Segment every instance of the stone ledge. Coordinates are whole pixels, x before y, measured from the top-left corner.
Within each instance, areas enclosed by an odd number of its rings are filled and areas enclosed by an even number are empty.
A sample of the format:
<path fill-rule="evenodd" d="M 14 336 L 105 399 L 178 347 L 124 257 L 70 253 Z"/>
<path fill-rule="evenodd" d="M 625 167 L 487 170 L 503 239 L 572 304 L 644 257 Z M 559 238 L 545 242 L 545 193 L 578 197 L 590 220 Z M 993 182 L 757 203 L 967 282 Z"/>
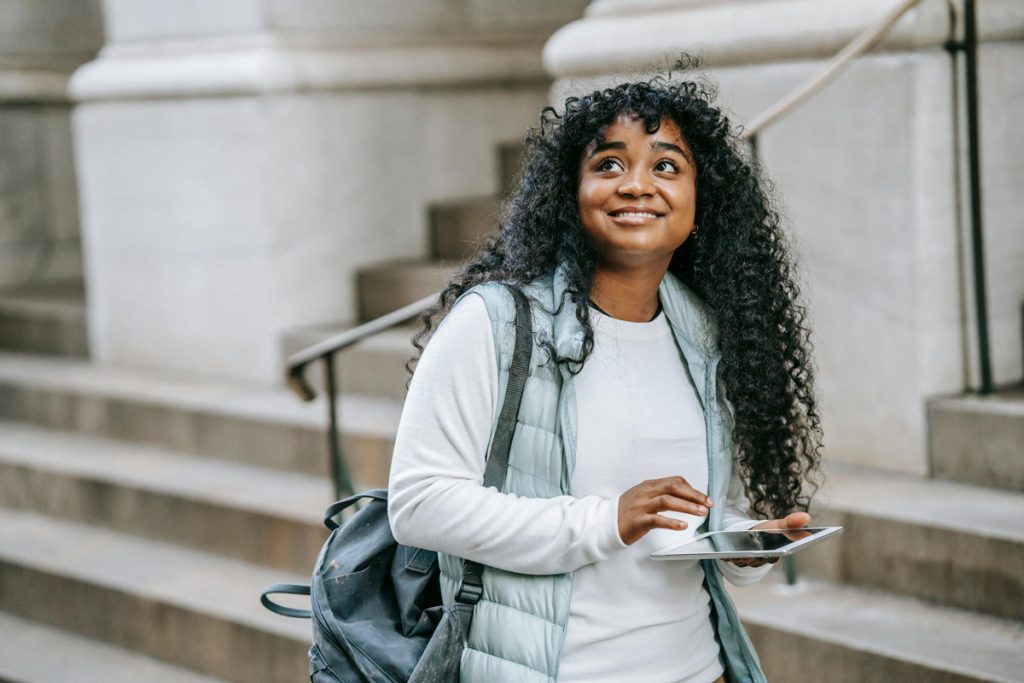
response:
<path fill-rule="evenodd" d="M 207 455 L 257 466 L 321 476 L 327 475 L 324 429 L 328 419 L 324 396 L 305 404 L 281 387 L 174 372 L 102 365 L 79 360 L 0 352 L 0 414 L 3 418 L 43 427 L 165 447 L 178 452 Z M 390 400 L 342 394 L 340 401 L 343 447 L 354 481 L 366 488 L 386 483 L 394 436 L 401 412 L 401 404 Z"/>
<path fill-rule="evenodd" d="M 0 104 L 69 104 L 68 83 L 72 70 L 60 71 L 33 69 L 0 68 Z"/>
<path fill-rule="evenodd" d="M 585 16 L 590 17 L 622 15 L 626 9 L 632 14 L 645 13 L 652 13 L 678 10 L 684 8 L 718 5 L 722 4 L 722 0 L 594 0 L 586 9 Z"/>
<path fill-rule="evenodd" d="M 223 679 L 209 677 L 162 661 L 39 623 L 19 618 L 0 612 L 0 631 L 5 635 L 0 641 L 0 681 L 49 681 L 53 683 L 160 683 L 226 683 Z"/>
<path fill-rule="evenodd" d="M 843 48 L 849 41 L 895 6 L 895 0 L 778 0 L 681 3 L 658 0 L 606 0 L 590 10 L 585 18 L 559 29 L 546 44 L 543 57 L 546 70 L 556 78 L 575 77 L 658 70 L 670 64 L 679 53 L 685 50 L 703 57 L 706 66 L 722 66 L 792 60 L 829 58 Z M 902 17 L 878 49 L 885 51 L 907 51 L 942 45 L 950 36 L 953 27 L 945 0 L 926 0 Z M 1024 36 L 1024 4 L 1010 0 L 992 0 L 982 5 L 979 28 L 983 41 L 1021 40 Z"/>
<path fill-rule="evenodd" d="M 330 40 L 367 39 L 376 43 L 390 43 L 394 37 L 427 37 L 432 39 L 441 34 L 497 33 L 540 30 L 549 32 L 582 15 L 588 0 L 515 0 L 477 0 L 454 2 L 450 0 L 381 0 L 374 2 L 354 0 L 219 0 L 213 3 L 209 0 L 105 0 L 105 20 L 108 43 L 148 43 L 155 40 L 234 35 L 264 31 Z M 39 2 L 45 0 L 16 0 L 22 2 Z"/>
<path fill-rule="evenodd" d="M 223 97 L 292 92 L 442 87 L 509 84 L 545 84 L 549 82 L 540 60 L 542 40 L 530 43 L 502 44 L 447 44 L 391 46 L 297 47 L 274 45 L 256 45 L 215 49 L 209 46 L 202 52 L 172 51 L 104 50 L 99 59 L 81 67 L 71 78 L 70 89 L 73 99 L 79 102 L 114 100 Z"/>
<path fill-rule="evenodd" d="M 205 673 L 238 681 L 294 681 L 305 668 L 310 638 L 309 623 L 283 618 L 264 609 L 257 599 L 263 587 L 278 581 L 301 583 L 308 575 L 272 569 L 102 529 L 26 513 L 0 510 L 0 580 L 5 589 L 0 595 L 0 608 L 10 614 L 46 623 L 144 655 L 148 655 Z"/>
<path fill-rule="evenodd" d="M 756 585 L 730 590 L 770 681 L 827 681 L 831 683 L 861 683 L 865 681 L 922 681 L 950 683 L 1017 680 L 1024 660 L 1020 644 L 1024 627 L 1019 623 L 935 605 L 896 594 L 801 579 L 796 586 L 780 585 L 778 574 Z"/>

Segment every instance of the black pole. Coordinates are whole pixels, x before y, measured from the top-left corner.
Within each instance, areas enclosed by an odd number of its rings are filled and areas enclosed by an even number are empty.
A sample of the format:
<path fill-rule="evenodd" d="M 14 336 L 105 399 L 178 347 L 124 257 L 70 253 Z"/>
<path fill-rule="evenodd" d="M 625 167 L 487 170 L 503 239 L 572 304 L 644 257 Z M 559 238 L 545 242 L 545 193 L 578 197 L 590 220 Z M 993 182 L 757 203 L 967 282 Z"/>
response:
<path fill-rule="evenodd" d="M 978 102 L 976 0 L 965 0 L 964 37 L 964 46 L 966 73 L 966 105 L 971 226 L 971 239 L 973 255 L 973 267 L 981 394 L 990 394 L 994 391 L 991 365 L 985 272 L 983 235 Z"/>
<path fill-rule="evenodd" d="M 322 358 L 325 374 L 325 382 L 328 399 L 328 432 L 329 466 L 336 499 L 340 499 L 352 493 L 352 487 L 345 464 L 342 457 L 337 400 L 337 390 L 333 360 L 333 356 L 329 355 Z"/>
<path fill-rule="evenodd" d="M 751 164 L 755 171 L 760 171 L 760 160 L 758 142 L 758 134 L 754 132 L 747 140 L 750 156 Z"/>
<path fill-rule="evenodd" d="M 785 583 L 788 585 L 795 585 L 797 580 L 797 571 L 795 557 L 791 555 L 783 556 L 783 565 L 785 577 Z"/>

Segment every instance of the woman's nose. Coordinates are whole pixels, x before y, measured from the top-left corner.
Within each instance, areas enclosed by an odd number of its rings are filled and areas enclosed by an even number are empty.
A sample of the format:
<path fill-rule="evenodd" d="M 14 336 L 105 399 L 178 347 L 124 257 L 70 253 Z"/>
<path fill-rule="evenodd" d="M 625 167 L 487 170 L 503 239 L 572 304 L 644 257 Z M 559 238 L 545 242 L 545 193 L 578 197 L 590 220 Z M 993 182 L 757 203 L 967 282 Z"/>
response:
<path fill-rule="evenodd" d="M 650 174 L 640 167 L 636 167 L 628 173 L 624 175 L 618 189 L 619 194 L 626 196 L 639 196 L 652 195 L 654 191 L 653 179 L 651 178 Z"/>

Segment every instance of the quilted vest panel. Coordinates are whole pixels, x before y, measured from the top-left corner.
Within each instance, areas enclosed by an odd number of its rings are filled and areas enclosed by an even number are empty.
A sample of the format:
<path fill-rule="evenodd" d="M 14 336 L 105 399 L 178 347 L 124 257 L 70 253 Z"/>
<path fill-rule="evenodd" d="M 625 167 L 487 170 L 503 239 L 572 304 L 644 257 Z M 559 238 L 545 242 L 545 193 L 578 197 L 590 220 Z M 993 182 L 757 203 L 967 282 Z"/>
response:
<path fill-rule="evenodd" d="M 569 575 L 530 576 L 488 567 L 483 573 L 483 596 L 475 608 L 472 626 L 462 662 L 462 682 L 507 681 L 511 683 L 534 683 L 554 681 L 568 619 L 571 582 Z M 510 451 L 505 491 L 528 497 L 551 498 L 568 492 L 558 420 L 558 405 L 562 380 L 559 370 L 546 361 L 546 352 L 534 344 L 530 370 Z M 463 296 L 479 295 L 483 298 L 490 317 L 498 362 L 498 396 L 504 396 L 514 345 L 515 309 L 512 297 L 503 286 L 490 283 L 474 287 Z M 442 589 L 446 602 L 455 594 L 461 577 L 462 559 L 441 554 Z M 552 338 L 551 318 L 533 305 L 534 339 Z M 550 284 L 545 297 L 545 286 L 526 287 L 527 296 L 542 302 L 550 298 Z"/>

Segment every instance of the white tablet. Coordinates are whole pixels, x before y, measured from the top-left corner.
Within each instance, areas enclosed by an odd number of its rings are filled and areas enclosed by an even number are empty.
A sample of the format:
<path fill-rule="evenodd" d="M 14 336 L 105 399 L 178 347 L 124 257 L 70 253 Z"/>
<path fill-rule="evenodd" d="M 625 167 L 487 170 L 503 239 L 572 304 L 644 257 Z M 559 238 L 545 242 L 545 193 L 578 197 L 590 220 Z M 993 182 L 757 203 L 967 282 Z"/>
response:
<path fill-rule="evenodd" d="M 734 531 L 721 531 L 704 533 L 683 544 L 653 553 L 649 558 L 657 560 L 741 559 L 746 558 L 772 558 L 786 556 L 824 539 L 841 533 L 843 527 L 810 527 L 793 530 L 769 529 Z"/>

